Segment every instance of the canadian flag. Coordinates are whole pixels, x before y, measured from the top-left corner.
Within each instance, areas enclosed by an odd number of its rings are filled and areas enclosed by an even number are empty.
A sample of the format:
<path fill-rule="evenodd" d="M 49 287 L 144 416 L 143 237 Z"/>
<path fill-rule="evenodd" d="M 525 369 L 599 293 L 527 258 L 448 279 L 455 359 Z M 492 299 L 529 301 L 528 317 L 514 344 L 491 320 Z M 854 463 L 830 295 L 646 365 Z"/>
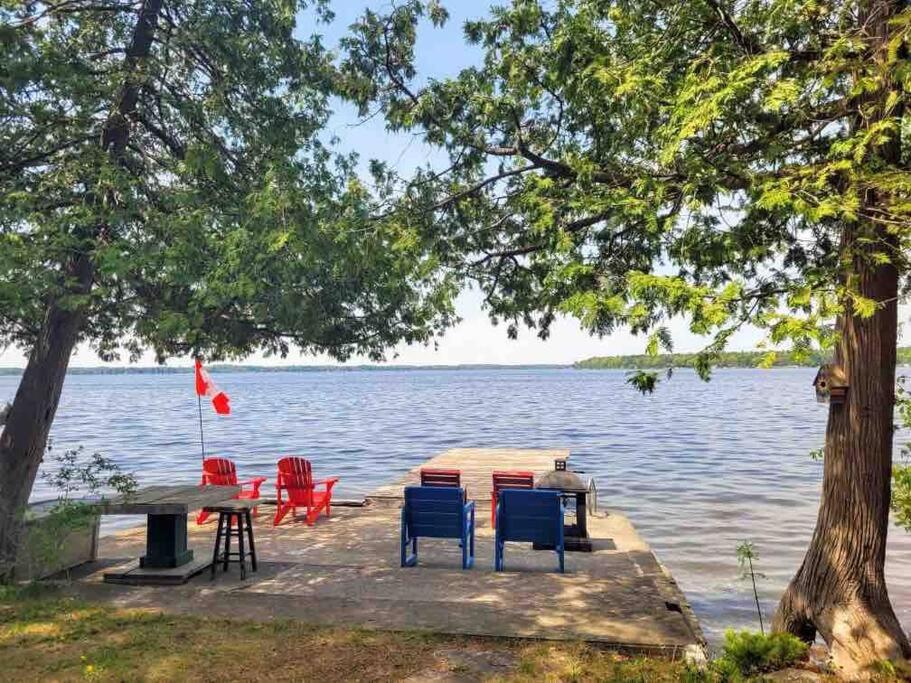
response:
<path fill-rule="evenodd" d="M 219 389 L 212 380 L 209 374 L 202 366 L 201 361 L 197 358 L 195 362 L 195 385 L 197 395 L 209 397 L 217 414 L 224 415 L 230 414 L 230 407 L 229 398 L 227 394 Z"/>

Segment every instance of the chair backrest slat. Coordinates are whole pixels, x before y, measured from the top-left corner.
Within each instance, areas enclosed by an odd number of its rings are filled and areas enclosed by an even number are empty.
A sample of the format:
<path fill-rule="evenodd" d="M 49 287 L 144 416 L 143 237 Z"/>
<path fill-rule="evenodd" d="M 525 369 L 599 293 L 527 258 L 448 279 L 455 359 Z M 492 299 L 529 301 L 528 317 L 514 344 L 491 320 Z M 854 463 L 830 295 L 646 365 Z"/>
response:
<path fill-rule="evenodd" d="M 461 476 L 460 470 L 444 469 L 422 468 L 420 472 L 421 480 L 421 486 L 426 487 L 448 487 L 457 488 L 461 486 L 460 480 Z"/>
<path fill-rule="evenodd" d="M 497 492 L 505 488 L 530 489 L 534 487 L 534 473 L 529 471 L 495 471 L 492 473 L 493 491 Z"/>
<path fill-rule="evenodd" d="M 430 486 L 411 486 L 405 488 L 405 520 L 410 536 L 419 536 L 443 538 L 460 538 L 464 521 L 464 494 L 461 488 Z"/>
<path fill-rule="evenodd" d="M 278 463 L 278 471 L 282 486 L 289 489 L 308 489 L 312 488 L 312 470 L 311 463 L 305 458 L 293 456 L 289 456 L 281 459 Z"/>
<path fill-rule="evenodd" d="M 215 485 L 237 485 L 236 465 L 230 459 L 216 457 L 216 458 L 206 458 L 203 463 L 203 475 L 204 483 Z"/>
<path fill-rule="evenodd" d="M 562 502 L 559 492 L 544 490 L 507 488 L 499 492 L 499 511 L 497 517 L 497 525 L 503 540 L 534 542 L 554 545 L 558 543 L 562 530 Z"/>

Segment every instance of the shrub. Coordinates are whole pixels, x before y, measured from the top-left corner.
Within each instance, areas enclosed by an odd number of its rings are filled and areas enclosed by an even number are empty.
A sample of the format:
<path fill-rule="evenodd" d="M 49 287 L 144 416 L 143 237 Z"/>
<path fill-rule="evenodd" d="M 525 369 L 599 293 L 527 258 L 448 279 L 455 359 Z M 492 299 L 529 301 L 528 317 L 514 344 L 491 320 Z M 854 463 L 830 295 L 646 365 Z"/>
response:
<path fill-rule="evenodd" d="M 734 678 L 734 672 L 747 676 L 785 668 L 805 658 L 808 648 L 806 644 L 791 634 L 781 633 L 763 634 L 744 630 L 739 632 L 728 630 L 725 635 L 723 654 L 716 662 L 717 671 L 726 679 Z"/>
<path fill-rule="evenodd" d="M 891 506 L 895 516 L 895 523 L 911 533 L 911 465 L 896 465 L 893 470 L 893 480 Z"/>

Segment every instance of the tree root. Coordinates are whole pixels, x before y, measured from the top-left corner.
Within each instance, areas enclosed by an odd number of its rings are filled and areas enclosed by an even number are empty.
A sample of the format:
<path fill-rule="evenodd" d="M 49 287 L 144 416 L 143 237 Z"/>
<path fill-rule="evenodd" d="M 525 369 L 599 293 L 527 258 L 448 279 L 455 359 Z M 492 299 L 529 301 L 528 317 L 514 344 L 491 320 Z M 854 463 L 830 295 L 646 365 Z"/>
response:
<path fill-rule="evenodd" d="M 848 680 L 867 680 L 879 672 L 883 662 L 888 661 L 895 663 L 906 661 L 911 655 L 911 646 L 886 597 L 874 604 L 857 595 L 824 605 L 817 605 L 798 589 L 793 581 L 782 598 L 773 621 L 773 630 L 790 633 L 811 644 L 817 633 L 823 638 L 829 647 L 832 667 L 839 676 Z"/>

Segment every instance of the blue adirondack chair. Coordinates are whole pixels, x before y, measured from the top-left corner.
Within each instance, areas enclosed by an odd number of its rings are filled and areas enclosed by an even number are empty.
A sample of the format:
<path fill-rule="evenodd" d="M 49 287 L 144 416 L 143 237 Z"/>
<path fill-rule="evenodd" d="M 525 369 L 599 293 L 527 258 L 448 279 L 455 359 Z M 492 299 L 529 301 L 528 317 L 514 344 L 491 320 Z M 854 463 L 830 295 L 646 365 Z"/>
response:
<path fill-rule="evenodd" d="M 462 550 L 462 569 L 472 568 L 474 561 L 474 553 L 475 505 L 473 501 L 464 502 L 464 489 L 452 487 L 410 486 L 404 489 L 405 499 L 401 515 L 401 567 L 414 566 L 417 562 L 417 541 L 418 537 L 451 538 L 459 539 Z M 412 549 L 409 555 L 408 549 L 409 543 Z"/>
<path fill-rule="evenodd" d="M 496 519 L 495 544 L 495 571 L 503 571 L 505 542 L 510 541 L 530 542 L 548 546 L 553 546 L 559 557 L 559 569 L 561 573 L 565 571 L 564 556 L 564 530 L 563 507 L 559 492 L 547 490 L 513 489 L 503 489 L 499 491 Z"/>

